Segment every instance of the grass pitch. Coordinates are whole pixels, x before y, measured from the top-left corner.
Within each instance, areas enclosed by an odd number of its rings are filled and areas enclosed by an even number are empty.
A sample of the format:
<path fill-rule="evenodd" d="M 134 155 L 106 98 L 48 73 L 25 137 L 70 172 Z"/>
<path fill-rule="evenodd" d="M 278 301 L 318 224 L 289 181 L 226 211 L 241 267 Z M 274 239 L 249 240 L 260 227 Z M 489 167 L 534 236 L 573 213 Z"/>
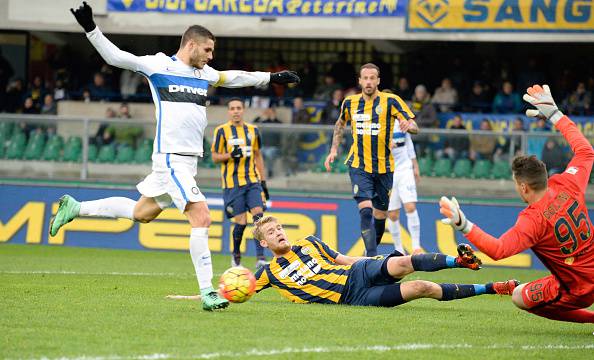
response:
<path fill-rule="evenodd" d="M 546 320 L 516 309 L 507 297 L 486 295 L 452 302 L 420 300 L 391 309 L 324 305 L 297 305 L 284 300 L 272 289 L 267 289 L 244 304 L 232 304 L 226 311 L 210 313 L 201 310 L 199 301 L 164 299 L 167 294 L 195 294 L 197 287 L 189 254 L 181 252 L 149 252 L 24 245 L 0 245 L 0 358 L 17 359 L 98 359 L 113 360 L 136 359 L 233 359 L 237 358 L 292 359 L 392 359 L 399 356 L 408 359 L 504 359 L 592 359 L 594 352 L 594 325 L 571 324 Z M 523 282 L 543 276 L 545 272 L 487 268 L 477 272 L 464 269 L 446 270 L 435 273 L 416 273 L 408 279 L 426 279 L 438 282 L 478 283 L 516 278 Z M 230 265 L 230 256 L 214 255 L 215 279 Z M 247 257 L 246 266 L 252 266 L 256 260 Z"/>

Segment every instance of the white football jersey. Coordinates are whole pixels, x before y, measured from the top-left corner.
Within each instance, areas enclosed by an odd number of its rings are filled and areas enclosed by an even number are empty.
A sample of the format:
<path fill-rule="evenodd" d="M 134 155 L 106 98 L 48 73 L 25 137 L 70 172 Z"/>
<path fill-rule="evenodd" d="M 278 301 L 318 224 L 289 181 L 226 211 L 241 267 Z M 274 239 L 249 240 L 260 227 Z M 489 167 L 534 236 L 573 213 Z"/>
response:
<path fill-rule="evenodd" d="M 168 56 L 162 53 L 140 57 L 121 50 L 107 39 L 97 27 L 87 34 L 88 39 L 107 63 L 111 65 L 141 73 L 148 79 L 155 107 L 155 114 L 157 123 L 153 149 L 153 153 L 175 153 L 202 156 L 204 132 L 207 125 L 206 108 L 208 85 L 230 87 L 263 86 L 269 83 L 270 73 L 264 72 L 224 71 L 220 73 L 206 64 L 202 70 L 185 64 L 174 56 Z"/>
<path fill-rule="evenodd" d="M 392 150 L 392 154 L 394 158 L 395 167 L 394 172 L 404 171 L 402 170 L 412 169 L 413 165 L 411 160 L 416 158 L 414 147 L 411 137 L 409 133 L 403 133 L 396 122 L 393 134 L 393 140 L 394 146 Z"/>

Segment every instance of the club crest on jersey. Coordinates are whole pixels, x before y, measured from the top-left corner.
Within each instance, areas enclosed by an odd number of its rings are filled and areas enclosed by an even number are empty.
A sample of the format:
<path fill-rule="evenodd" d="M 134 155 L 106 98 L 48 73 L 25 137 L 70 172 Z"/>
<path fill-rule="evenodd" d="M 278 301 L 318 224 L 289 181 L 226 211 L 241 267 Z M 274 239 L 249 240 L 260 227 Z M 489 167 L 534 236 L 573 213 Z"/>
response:
<path fill-rule="evenodd" d="M 377 105 L 375 108 L 375 113 L 379 115 L 383 110 L 381 106 L 382 105 Z"/>
<path fill-rule="evenodd" d="M 308 247 L 304 247 L 301 249 L 301 253 L 304 255 L 309 255 L 311 253 L 311 249 Z"/>

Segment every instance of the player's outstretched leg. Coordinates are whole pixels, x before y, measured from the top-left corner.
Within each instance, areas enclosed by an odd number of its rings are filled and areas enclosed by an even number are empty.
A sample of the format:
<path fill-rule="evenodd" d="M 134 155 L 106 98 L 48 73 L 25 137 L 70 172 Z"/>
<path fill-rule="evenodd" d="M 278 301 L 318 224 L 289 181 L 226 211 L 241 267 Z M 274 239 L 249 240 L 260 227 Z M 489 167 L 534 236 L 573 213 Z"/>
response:
<path fill-rule="evenodd" d="M 59 202 L 59 206 L 56 214 L 50 221 L 49 230 L 50 236 L 55 236 L 61 227 L 66 224 L 70 222 L 79 215 L 80 209 L 80 202 L 77 201 L 72 197 L 68 195 L 65 195 L 60 198 Z"/>
<path fill-rule="evenodd" d="M 451 284 L 445 283 L 439 284 L 422 280 L 415 280 L 402 283 L 400 288 L 402 297 L 405 301 L 409 301 L 420 298 L 432 298 L 441 301 L 448 301 L 460 299 L 487 294 L 511 295 L 516 284 L 520 283 L 516 280 L 509 280 L 502 282 L 498 282 L 483 284 Z"/>

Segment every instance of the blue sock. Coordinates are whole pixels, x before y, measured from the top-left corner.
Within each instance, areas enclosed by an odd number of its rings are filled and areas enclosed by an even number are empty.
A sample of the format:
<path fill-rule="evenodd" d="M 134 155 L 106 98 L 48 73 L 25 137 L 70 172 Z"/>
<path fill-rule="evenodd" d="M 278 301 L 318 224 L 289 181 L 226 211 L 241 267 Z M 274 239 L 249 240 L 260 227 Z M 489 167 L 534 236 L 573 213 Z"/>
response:
<path fill-rule="evenodd" d="M 414 271 L 420 271 L 431 272 L 440 270 L 448 268 L 457 267 L 454 257 L 438 253 L 428 253 L 424 254 L 412 255 L 411 259 Z"/>
<path fill-rule="evenodd" d="M 247 225 L 243 224 L 235 224 L 233 231 L 233 253 L 236 254 L 240 254 L 241 250 L 240 249 L 241 244 L 244 231 Z"/>
<path fill-rule="evenodd" d="M 385 225 L 386 219 L 378 219 L 374 217 L 373 219 L 374 223 L 374 227 L 376 234 L 376 244 L 378 245 L 380 244 L 385 231 Z"/>
<path fill-rule="evenodd" d="M 375 229 L 372 225 L 372 218 L 373 220 L 372 212 L 372 208 L 364 208 L 359 211 L 360 214 L 361 230 L 362 237 L 364 241 L 367 256 L 377 256 L 377 247 Z"/>
<path fill-rule="evenodd" d="M 447 301 L 475 296 L 478 295 L 475 291 L 475 285 L 457 284 L 439 284 L 442 289 L 442 297 L 439 301 Z"/>
<path fill-rule="evenodd" d="M 259 241 L 255 239 L 254 238 L 256 249 L 256 254 L 258 259 L 264 259 L 264 248 L 261 246 Z M 263 217 L 263 213 L 259 213 L 254 215 L 253 214 L 253 219 L 254 223 L 261 219 Z"/>
<path fill-rule="evenodd" d="M 481 285 L 483 284 L 473 284 L 475 292 L 476 295 L 480 295 L 489 293 L 487 287 L 490 284 Z M 492 291 L 492 282 L 490 287 Z M 494 293 L 494 292 L 495 291 L 491 292 Z"/>

